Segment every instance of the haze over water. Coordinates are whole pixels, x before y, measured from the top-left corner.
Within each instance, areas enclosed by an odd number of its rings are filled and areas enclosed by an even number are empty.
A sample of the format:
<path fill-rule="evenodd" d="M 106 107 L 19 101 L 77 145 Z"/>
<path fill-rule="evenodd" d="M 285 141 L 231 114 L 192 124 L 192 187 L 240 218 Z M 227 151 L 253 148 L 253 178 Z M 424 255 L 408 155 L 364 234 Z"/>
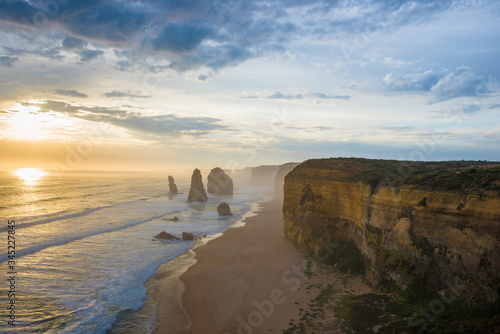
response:
<path fill-rule="evenodd" d="M 200 236 L 222 232 L 241 217 L 259 197 L 253 194 L 250 188 L 237 187 L 234 196 L 219 197 L 209 196 L 209 201 L 203 204 L 186 202 L 189 183 L 178 183 L 179 195 L 173 195 L 168 192 L 167 174 L 152 173 L 69 172 L 61 175 L 34 169 L 0 173 L 0 193 L 2 200 L 1 216 L 16 221 L 16 236 L 17 302 L 18 322 L 15 328 L 2 322 L 1 331 L 7 333 L 105 333 L 118 318 L 122 319 L 121 328 L 147 333 L 154 327 L 155 311 L 153 301 L 149 300 L 146 310 L 147 317 L 133 318 L 133 312 L 143 306 L 146 295 L 144 284 L 148 278 L 154 274 L 158 266 L 193 247 L 193 242 L 171 242 L 153 241 L 153 236 L 164 230 L 179 237 L 185 231 Z M 234 217 L 219 218 L 215 207 L 223 201 L 229 202 Z M 7 272 L 6 253 L 0 256 L 2 271 Z M 180 219 L 176 222 L 169 220 L 176 216 Z"/>

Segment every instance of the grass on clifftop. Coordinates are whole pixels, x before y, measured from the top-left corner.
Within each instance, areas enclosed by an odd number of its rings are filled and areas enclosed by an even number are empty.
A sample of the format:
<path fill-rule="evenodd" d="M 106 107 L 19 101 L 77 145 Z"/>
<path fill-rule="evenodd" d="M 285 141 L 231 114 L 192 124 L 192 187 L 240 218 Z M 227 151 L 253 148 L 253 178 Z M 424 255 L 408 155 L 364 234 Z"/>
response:
<path fill-rule="evenodd" d="M 485 191 L 494 191 L 500 194 L 500 162 L 472 161 L 452 161 L 430 162 L 366 159 L 360 158 L 331 158 L 327 159 L 314 159 L 306 161 L 293 171 L 299 173 L 301 167 L 337 170 L 344 174 L 332 176 L 333 180 L 361 182 L 371 185 L 373 189 L 380 184 L 398 187 L 405 185 L 409 185 L 428 190 L 454 191 L 480 194 Z"/>

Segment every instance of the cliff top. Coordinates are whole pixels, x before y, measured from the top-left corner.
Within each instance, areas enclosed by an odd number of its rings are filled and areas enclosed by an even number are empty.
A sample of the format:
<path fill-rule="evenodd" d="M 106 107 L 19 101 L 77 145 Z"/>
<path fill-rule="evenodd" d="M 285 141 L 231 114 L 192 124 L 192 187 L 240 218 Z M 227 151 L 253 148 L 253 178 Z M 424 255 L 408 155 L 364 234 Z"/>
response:
<path fill-rule="evenodd" d="M 429 162 L 370 159 L 356 158 L 330 158 L 326 159 L 313 159 L 305 161 L 288 174 L 292 177 L 304 169 L 310 168 L 323 170 L 327 173 L 321 173 L 321 178 L 339 181 L 361 182 L 371 185 L 373 189 L 380 184 L 389 185 L 399 187 L 406 185 L 428 190 L 466 192 L 470 194 L 482 194 L 486 191 L 500 194 L 500 162 L 472 161 L 451 161 Z"/>

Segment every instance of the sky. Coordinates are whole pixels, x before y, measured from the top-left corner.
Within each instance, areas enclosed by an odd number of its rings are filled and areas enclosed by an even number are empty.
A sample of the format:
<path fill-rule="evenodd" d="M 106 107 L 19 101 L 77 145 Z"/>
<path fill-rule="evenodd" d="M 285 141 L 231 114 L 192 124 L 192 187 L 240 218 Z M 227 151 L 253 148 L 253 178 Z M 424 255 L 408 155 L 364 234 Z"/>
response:
<path fill-rule="evenodd" d="M 454 1 L 310 0 L 115 0 L 44 0 L 18 1 L 0 1 L 0 169 L 39 168 L 62 170 L 94 169 L 105 170 L 164 170 L 195 167 L 237 169 L 245 167 L 336 156 L 428 161 L 443 160 L 500 160 L 500 2 L 475 0 Z"/>

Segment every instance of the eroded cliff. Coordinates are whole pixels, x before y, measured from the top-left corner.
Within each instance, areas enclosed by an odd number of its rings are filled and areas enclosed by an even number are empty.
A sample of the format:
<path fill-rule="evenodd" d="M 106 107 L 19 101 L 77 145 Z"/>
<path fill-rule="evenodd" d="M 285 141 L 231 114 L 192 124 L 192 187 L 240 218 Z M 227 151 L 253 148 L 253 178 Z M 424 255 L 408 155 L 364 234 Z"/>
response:
<path fill-rule="evenodd" d="M 311 253 L 334 256 L 347 243 L 355 245 L 362 255 L 365 275 L 368 281 L 385 291 L 396 292 L 410 299 L 417 299 L 427 294 L 447 291 L 471 304 L 498 302 L 500 289 L 500 167 L 490 163 L 457 162 L 425 163 L 339 158 L 333 159 L 309 160 L 299 165 L 285 177 L 283 210 L 286 236 L 300 247 Z M 354 268 L 355 263 L 346 263 Z"/>

